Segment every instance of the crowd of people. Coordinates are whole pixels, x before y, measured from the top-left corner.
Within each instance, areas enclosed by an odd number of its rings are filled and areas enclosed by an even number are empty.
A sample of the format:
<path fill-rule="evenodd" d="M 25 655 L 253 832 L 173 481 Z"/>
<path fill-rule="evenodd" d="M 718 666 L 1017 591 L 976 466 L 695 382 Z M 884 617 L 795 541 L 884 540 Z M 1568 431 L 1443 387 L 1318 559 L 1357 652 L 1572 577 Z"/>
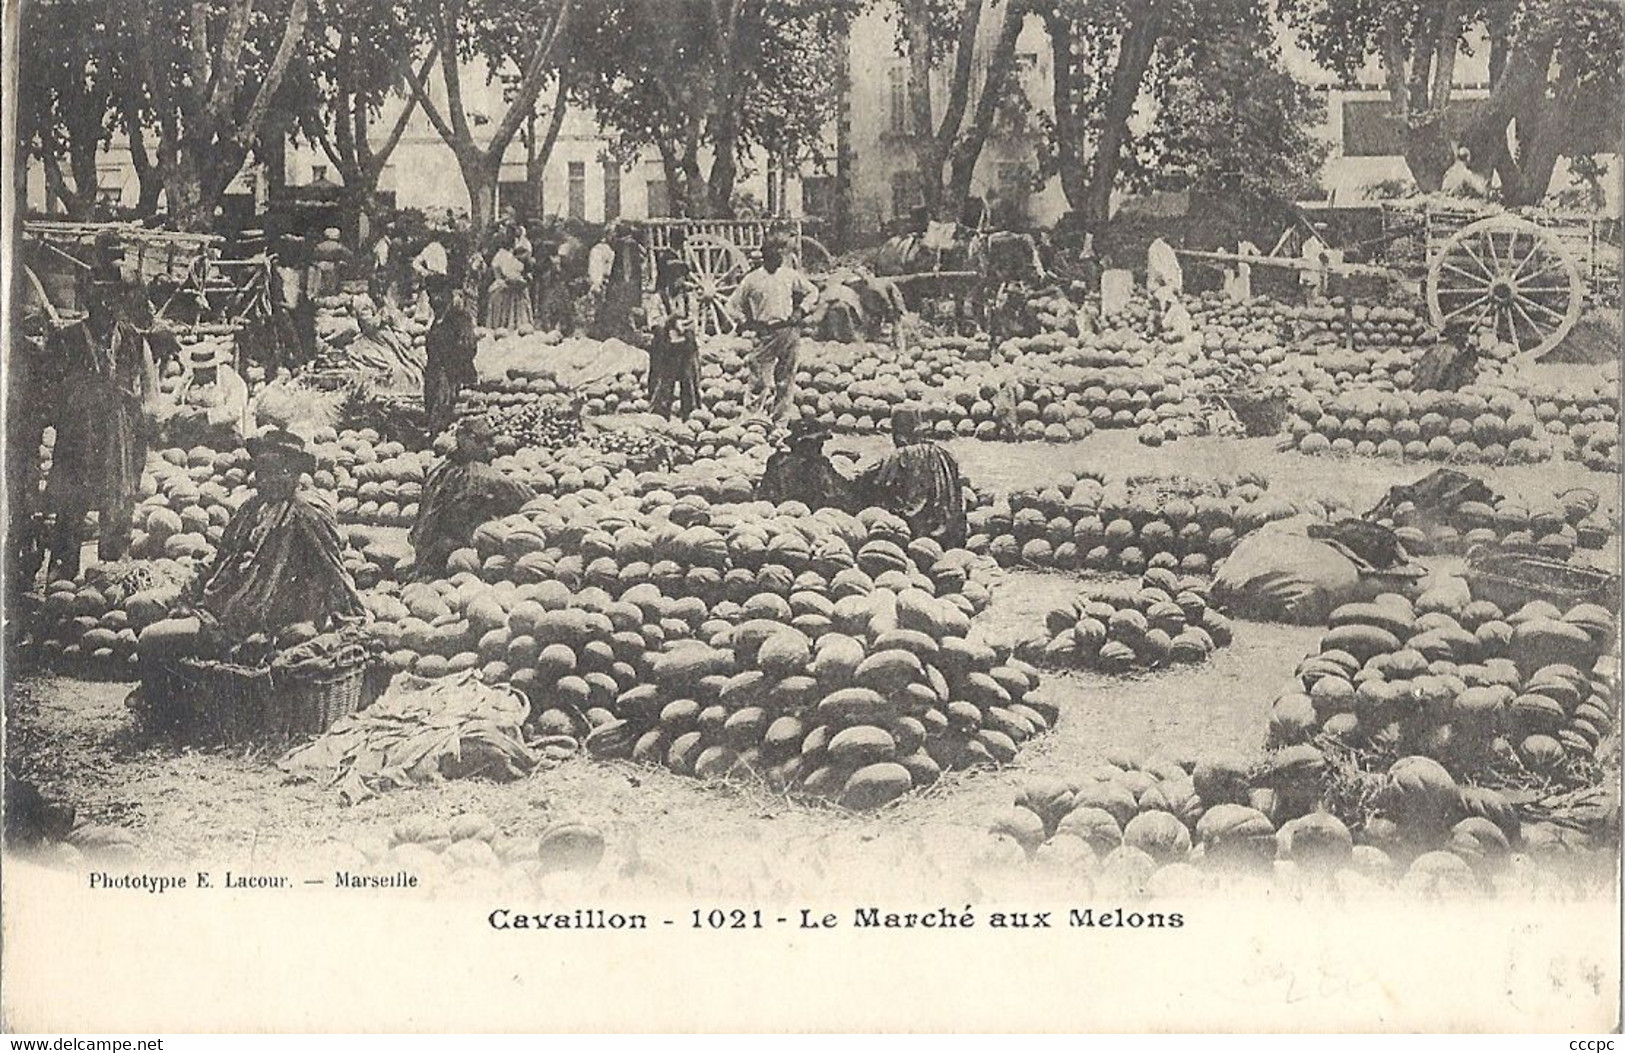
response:
<path fill-rule="evenodd" d="M 462 295 L 477 324 L 498 332 L 557 331 L 566 335 L 583 333 L 600 339 L 629 333 L 643 292 L 642 251 L 631 225 L 619 221 L 598 229 L 583 223 L 552 219 L 523 221 L 509 211 L 477 238 L 459 223 L 417 230 L 402 219 L 383 224 L 365 252 L 338 260 L 341 275 L 366 279 L 369 293 L 377 303 L 412 304 L 437 281 L 449 281 Z"/>

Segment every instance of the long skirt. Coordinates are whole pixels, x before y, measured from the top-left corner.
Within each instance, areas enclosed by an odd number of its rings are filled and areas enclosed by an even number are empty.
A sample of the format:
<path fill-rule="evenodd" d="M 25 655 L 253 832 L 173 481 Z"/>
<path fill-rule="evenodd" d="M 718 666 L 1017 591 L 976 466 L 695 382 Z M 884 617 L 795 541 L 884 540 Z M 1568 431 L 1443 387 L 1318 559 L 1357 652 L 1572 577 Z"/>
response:
<path fill-rule="evenodd" d="M 493 284 L 488 301 L 488 327 L 494 330 L 514 330 L 534 327 L 534 318 L 527 286 L 521 283 Z"/>

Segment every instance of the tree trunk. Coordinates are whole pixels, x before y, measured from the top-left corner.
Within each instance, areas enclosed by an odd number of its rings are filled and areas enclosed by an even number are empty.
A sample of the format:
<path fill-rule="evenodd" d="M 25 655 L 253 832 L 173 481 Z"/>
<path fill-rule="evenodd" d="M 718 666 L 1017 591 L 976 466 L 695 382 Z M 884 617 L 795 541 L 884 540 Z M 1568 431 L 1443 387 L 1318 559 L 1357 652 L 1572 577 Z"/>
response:
<path fill-rule="evenodd" d="M 534 121 L 529 134 L 532 138 L 527 158 L 526 184 L 531 206 L 539 215 L 543 210 L 545 193 L 544 189 L 546 170 L 562 126 L 567 107 L 566 80 L 561 74 L 546 129 L 540 142 L 534 142 Z"/>
<path fill-rule="evenodd" d="M 1165 0 L 1147 0 L 1138 17 L 1125 33 L 1114 69 L 1089 183 L 1082 210 L 1090 223 L 1099 226 L 1109 221 L 1112 194 L 1123 148 L 1128 136 L 1128 121 L 1139 94 L 1141 83 L 1157 44 L 1166 8 Z"/>
<path fill-rule="evenodd" d="M 146 147 L 145 132 L 141 125 L 139 114 L 133 104 L 127 104 L 125 123 L 126 136 L 138 185 L 137 215 L 145 217 L 155 213 L 164 187 L 163 176 L 149 155 Z"/>
<path fill-rule="evenodd" d="M 1087 170 L 1082 157 L 1083 133 L 1074 102 L 1076 73 L 1073 54 L 1071 23 L 1063 13 L 1052 12 L 1046 15 L 1046 26 L 1051 43 L 1053 63 L 1053 107 L 1055 164 L 1063 193 L 1070 208 L 1081 209 L 1086 205 L 1088 183 Z"/>
<path fill-rule="evenodd" d="M 165 196 L 167 200 L 168 212 L 178 229 L 197 232 L 207 232 L 212 225 L 214 204 L 205 188 L 206 175 L 197 145 L 182 142 L 179 147 L 175 158 L 165 171 Z"/>
<path fill-rule="evenodd" d="M 1440 190 L 1445 175 L 1455 160 L 1442 114 L 1434 113 L 1425 118 L 1408 122 L 1404 132 L 1404 156 L 1411 175 L 1422 193 L 1432 193 Z"/>
<path fill-rule="evenodd" d="M 958 136 L 950 151 L 949 202 L 957 204 L 967 199 L 973 184 L 975 169 L 988 137 L 1000 101 L 1004 95 L 1014 66 L 1016 46 L 1027 15 L 1027 0 L 1005 0 L 1006 6 L 998 39 L 985 64 L 986 78 L 968 129 Z"/>
<path fill-rule="evenodd" d="M 737 176 L 737 164 L 733 156 L 733 147 L 717 144 L 710 173 L 706 181 L 707 210 L 709 217 L 724 218 L 733 216 L 733 194 Z"/>
<path fill-rule="evenodd" d="M 470 230 L 476 242 L 495 222 L 499 159 L 494 165 L 488 157 L 463 157 L 459 162 L 470 204 Z"/>
<path fill-rule="evenodd" d="M 922 203 L 932 217 L 939 217 L 944 197 L 943 172 L 944 153 L 934 133 L 933 101 L 931 84 L 932 60 L 928 8 L 922 3 L 915 2 L 904 5 L 907 28 L 909 75 L 907 88 L 909 125 L 907 131 L 915 154 Z"/>

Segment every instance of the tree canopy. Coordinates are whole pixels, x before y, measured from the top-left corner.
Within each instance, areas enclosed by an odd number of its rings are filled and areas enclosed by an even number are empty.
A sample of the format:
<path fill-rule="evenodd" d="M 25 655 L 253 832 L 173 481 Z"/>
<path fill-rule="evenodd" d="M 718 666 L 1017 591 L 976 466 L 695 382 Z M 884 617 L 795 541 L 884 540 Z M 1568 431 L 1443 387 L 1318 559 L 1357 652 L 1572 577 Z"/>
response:
<path fill-rule="evenodd" d="M 1283 0 L 1283 12 L 1307 48 L 1328 68 L 1352 81 L 1374 59 L 1379 60 L 1390 103 L 1390 117 L 1402 131 L 1406 161 L 1417 186 L 1425 192 L 1438 190 L 1459 146 L 1468 148 L 1471 168 L 1485 176 L 1499 175 L 1502 196 L 1509 204 L 1535 204 L 1547 194 L 1558 157 L 1578 158 L 1619 149 L 1617 113 L 1625 29 L 1619 5 L 1603 0 Z M 1491 82 L 1488 100 L 1460 106 L 1455 84 L 1458 59 L 1484 48 Z"/>
<path fill-rule="evenodd" d="M 583 12 L 574 22 L 569 49 L 571 95 L 592 109 L 622 158 L 651 147 L 660 157 L 672 206 L 685 215 L 730 215 L 742 164 L 758 149 L 786 164 L 801 160 L 818 147 L 837 100 L 838 40 L 858 0 L 582 0 Z"/>

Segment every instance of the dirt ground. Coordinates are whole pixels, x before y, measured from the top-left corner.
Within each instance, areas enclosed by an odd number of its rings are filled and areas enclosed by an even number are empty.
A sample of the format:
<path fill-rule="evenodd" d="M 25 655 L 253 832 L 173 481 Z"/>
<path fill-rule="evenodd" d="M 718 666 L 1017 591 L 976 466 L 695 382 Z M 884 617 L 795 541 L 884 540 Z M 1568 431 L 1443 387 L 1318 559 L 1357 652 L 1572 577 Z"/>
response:
<path fill-rule="evenodd" d="M 816 844 L 823 858 L 880 848 L 904 859 L 926 840 L 953 852 L 974 852 L 989 818 L 1011 802 L 1019 785 L 1035 776 L 1071 777 L 1117 749 L 1190 757 L 1215 748 L 1248 750 L 1262 743 L 1268 704 L 1318 637 L 1318 630 L 1238 622 L 1234 643 L 1201 666 L 1124 679 L 1070 673 L 1049 675 L 1041 691 L 1063 710 L 1058 729 L 1026 747 L 1009 769 L 948 776 L 939 785 L 870 816 L 851 816 L 738 787 L 713 785 L 624 762 L 571 761 L 512 785 L 470 781 L 389 793 L 346 808 L 331 790 L 285 780 L 268 755 L 182 751 L 136 743 L 124 701 L 131 685 L 35 674 L 16 680 L 7 699 L 9 757 L 49 795 L 71 801 L 82 821 L 121 824 L 134 830 L 144 855 L 163 860 L 236 860 L 327 853 L 383 836 L 405 817 L 484 811 L 505 831 L 523 834 L 564 818 L 597 824 L 622 858 L 644 860 L 688 876 L 738 872 Z M 1062 469 L 1100 467 L 1112 472 L 1175 471 L 1193 475 L 1257 470 L 1285 494 L 1341 494 L 1356 508 L 1368 507 L 1392 484 L 1424 475 L 1426 465 L 1401 468 L 1375 461 L 1314 458 L 1276 451 L 1271 440 L 1190 439 L 1154 450 L 1138 446 L 1131 433 L 1105 432 L 1071 445 L 996 445 L 967 440 L 952 444 L 973 484 L 993 491 L 1040 484 Z M 1086 590 L 1084 582 L 1062 575 L 1015 571 L 1002 580 L 983 631 L 1005 634 L 1039 622 L 1048 609 Z M 1537 496 L 1580 485 L 1597 489 L 1611 514 L 1619 511 L 1618 479 L 1565 463 L 1489 471 L 1491 485 L 1504 493 Z M 867 455 L 883 447 L 884 440 L 844 440 L 836 446 Z"/>

